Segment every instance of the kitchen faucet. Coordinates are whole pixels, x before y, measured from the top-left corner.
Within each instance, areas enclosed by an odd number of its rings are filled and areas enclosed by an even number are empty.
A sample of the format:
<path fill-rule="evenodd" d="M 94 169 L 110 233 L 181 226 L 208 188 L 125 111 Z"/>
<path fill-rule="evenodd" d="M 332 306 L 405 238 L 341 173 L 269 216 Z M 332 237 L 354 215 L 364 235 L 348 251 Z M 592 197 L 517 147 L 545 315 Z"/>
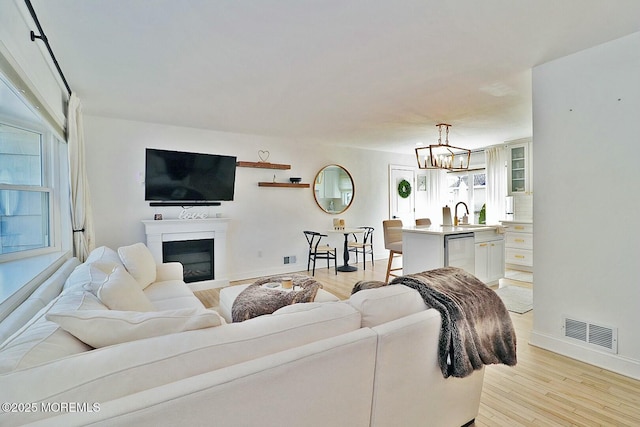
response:
<path fill-rule="evenodd" d="M 468 207 L 465 202 L 460 201 L 455 205 L 454 218 L 454 226 L 457 226 L 458 224 L 458 218 L 457 211 L 458 207 L 460 204 L 464 205 L 466 212 L 467 216 L 469 213 Z"/>

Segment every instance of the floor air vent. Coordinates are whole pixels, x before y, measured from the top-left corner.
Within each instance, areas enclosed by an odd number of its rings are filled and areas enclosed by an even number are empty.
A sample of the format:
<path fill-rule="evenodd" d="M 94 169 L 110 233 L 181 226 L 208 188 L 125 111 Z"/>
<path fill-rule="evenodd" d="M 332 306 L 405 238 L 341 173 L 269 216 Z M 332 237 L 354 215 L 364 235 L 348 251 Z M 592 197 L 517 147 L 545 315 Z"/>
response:
<path fill-rule="evenodd" d="M 566 337 L 578 340 L 599 348 L 613 353 L 617 353 L 617 328 L 608 327 L 594 324 L 583 321 L 564 317 L 563 325 L 564 335 Z"/>

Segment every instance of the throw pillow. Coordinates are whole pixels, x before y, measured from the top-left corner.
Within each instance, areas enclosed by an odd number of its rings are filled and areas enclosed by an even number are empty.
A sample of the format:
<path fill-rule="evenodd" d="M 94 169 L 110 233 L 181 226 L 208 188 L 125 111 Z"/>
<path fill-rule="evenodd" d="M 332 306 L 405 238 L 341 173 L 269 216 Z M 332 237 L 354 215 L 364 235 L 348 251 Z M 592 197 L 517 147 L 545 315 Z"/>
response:
<path fill-rule="evenodd" d="M 212 310 L 193 308 L 153 312 L 141 312 L 92 310 L 49 313 L 47 318 L 56 323 L 83 342 L 95 348 L 168 334 L 217 326 L 221 325 L 223 321 L 218 313 Z"/>
<path fill-rule="evenodd" d="M 156 263 L 150 250 L 142 243 L 138 243 L 128 246 L 120 247 L 118 250 L 119 257 L 127 270 L 136 280 L 143 289 L 152 283 L 156 281 Z"/>
<path fill-rule="evenodd" d="M 121 264 L 120 258 L 114 250 L 104 246 L 96 248 L 92 251 L 85 262 L 77 266 L 67 279 L 63 287 L 64 291 L 80 286 L 84 286 L 92 281 L 96 282 L 100 278 L 91 275 L 90 269 L 90 265 L 95 262 L 105 264 Z M 101 276 L 103 280 L 106 274 L 105 272 Z"/>
<path fill-rule="evenodd" d="M 154 311 L 155 308 L 148 298 L 144 293 L 135 279 L 120 265 L 112 265 L 112 269 L 108 274 L 104 281 L 98 288 L 96 293 L 101 302 L 111 310 L 134 311 L 141 312 Z M 94 268 L 101 267 L 94 264 Z"/>

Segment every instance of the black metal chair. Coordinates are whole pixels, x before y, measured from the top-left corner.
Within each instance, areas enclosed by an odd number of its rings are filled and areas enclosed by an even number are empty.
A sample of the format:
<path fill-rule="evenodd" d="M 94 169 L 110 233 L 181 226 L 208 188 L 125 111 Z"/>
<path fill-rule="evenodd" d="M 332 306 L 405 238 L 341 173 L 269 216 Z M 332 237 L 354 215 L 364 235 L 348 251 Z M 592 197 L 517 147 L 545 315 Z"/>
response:
<path fill-rule="evenodd" d="M 358 233 L 352 233 L 353 241 L 348 242 L 347 246 L 349 252 L 355 252 L 356 264 L 358 261 L 358 254 L 362 252 L 363 260 L 363 267 L 366 271 L 366 255 L 370 253 L 371 257 L 372 267 L 374 264 L 373 241 L 373 234 L 374 228 L 365 226 L 366 227 L 358 227 L 361 229 L 365 230 L 361 240 L 359 242 L 357 235 Z"/>
<path fill-rule="evenodd" d="M 305 239 L 306 237 L 309 246 L 307 270 L 308 272 L 312 261 L 313 261 L 313 266 L 312 275 L 315 275 L 315 265 L 317 259 L 327 259 L 327 268 L 330 269 L 330 260 L 333 259 L 334 261 L 335 274 L 337 274 L 337 260 L 336 253 L 337 255 L 336 247 L 332 248 L 328 245 L 320 245 L 321 238 L 329 236 L 313 231 L 304 231 Z"/>

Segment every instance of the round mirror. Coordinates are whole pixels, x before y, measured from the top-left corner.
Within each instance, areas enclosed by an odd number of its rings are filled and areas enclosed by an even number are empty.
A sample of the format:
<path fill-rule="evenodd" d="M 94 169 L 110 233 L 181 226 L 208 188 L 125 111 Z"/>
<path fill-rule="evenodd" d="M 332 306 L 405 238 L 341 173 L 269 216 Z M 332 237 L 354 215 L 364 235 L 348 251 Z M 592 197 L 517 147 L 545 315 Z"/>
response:
<path fill-rule="evenodd" d="M 354 185 L 353 180 L 348 171 L 341 166 L 335 164 L 326 166 L 317 173 L 314 183 L 314 194 L 315 200 L 319 207 L 324 211 L 331 214 L 339 214 L 347 210 L 353 201 L 354 193 Z"/>

